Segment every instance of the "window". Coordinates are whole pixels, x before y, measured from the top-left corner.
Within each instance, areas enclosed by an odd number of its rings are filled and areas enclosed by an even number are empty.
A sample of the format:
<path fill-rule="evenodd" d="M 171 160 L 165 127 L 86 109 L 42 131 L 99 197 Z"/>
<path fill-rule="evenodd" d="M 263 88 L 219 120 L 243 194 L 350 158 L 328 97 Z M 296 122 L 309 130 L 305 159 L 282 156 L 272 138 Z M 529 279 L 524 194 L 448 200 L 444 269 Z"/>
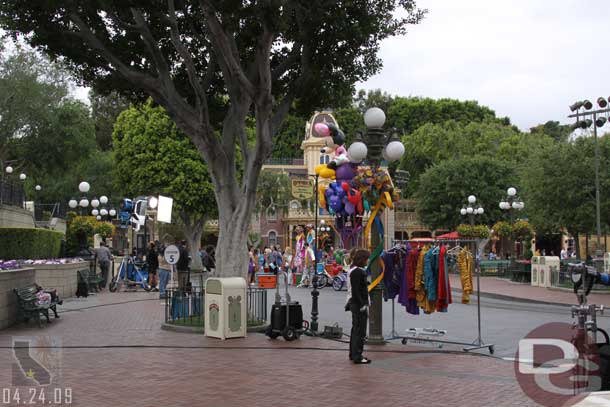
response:
<path fill-rule="evenodd" d="M 330 161 L 330 156 L 327 154 L 322 154 L 324 155 L 320 155 L 319 162 L 320 160 L 320 164 L 328 164 Z"/>
<path fill-rule="evenodd" d="M 266 213 L 266 217 L 268 221 L 276 221 L 277 219 L 277 212 L 275 207 L 272 207 L 268 209 Z"/>
<path fill-rule="evenodd" d="M 268 234 L 268 245 L 271 246 L 277 245 L 277 233 L 274 231 L 269 231 Z"/>

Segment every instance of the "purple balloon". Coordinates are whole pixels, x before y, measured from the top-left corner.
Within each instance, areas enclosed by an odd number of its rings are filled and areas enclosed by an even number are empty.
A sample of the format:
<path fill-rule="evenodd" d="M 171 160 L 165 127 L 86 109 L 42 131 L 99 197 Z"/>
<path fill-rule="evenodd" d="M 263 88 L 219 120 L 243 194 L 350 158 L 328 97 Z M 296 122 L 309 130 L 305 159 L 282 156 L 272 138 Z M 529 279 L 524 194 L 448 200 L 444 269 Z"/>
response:
<path fill-rule="evenodd" d="M 351 164 L 347 163 L 343 164 L 337 168 L 336 173 L 335 175 L 337 180 L 343 180 L 347 181 L 352 180 L 355 175 L 354 169 L 352 168 Z"/>
<path fill-rule="evenodd" d="M 333 211 L 337 214 L 343 209 L 343 203 L 341 199 L 336 195 L 332 195 L 330 199 L 329 204 Z"/>
<path fill-rule="evenodd" d="M 347 201 L 346 200 L 344 208 L 346 213 L 349 215 L 353 215 L 355 212 L 355 207 L 351 202 Z"/>

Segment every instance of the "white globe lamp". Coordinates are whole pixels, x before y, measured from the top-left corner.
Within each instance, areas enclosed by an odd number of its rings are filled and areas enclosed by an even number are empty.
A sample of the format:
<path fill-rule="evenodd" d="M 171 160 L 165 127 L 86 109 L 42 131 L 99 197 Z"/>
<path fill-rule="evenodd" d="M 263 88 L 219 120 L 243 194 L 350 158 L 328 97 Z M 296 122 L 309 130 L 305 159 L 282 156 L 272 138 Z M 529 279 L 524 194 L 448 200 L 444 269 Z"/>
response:
<path fill-rule="evenodd" d="M 405 152 L 405 148 L 402 142 L 396 140 L 389 143 L 386 147 L 384 151 L 388 162 L 394 162 L 399 160 L 403 156 Z"/>
<path fill-rule="evenodd" d="M 70 199 L 72 200 L 69 200 L 68 205 L 71 209 L 73 209 L 77 207 L 78 206 L 78 202 L 74 199 Z"/>
<path fill-rule="evenodd" d="M 363 161 L 366 157 L 368 152 L 367 146 L 362 142 L 358 141 L 351 144 L 348 149 L 348 155 L 351 162 L 355 163 L 359 163 Z"/>
<path fill-rule="evenodd" d="M 514 187 L 511 187 L 507 189 L 507 194 L 512 197 L 515 196 L 517 191 L 516 190 Z"/>
<path fill-rule="evenodd" d="M 13 171 L 13 167 L 9 166 L 8 165 L 5 169 L 5 171 L 7 174 L 11 174 Z"/>
<path fill-rule="evenodd" d="M 90 189 L 90 185 L 88 182 L 84 181 L 79 184 L 79 191 L 83 193 L 87 193 Z"/>
<path fill-rule="evenodd" d="M 476 197 L 473 195 L 469 195 L 467 199 L 470 204 L 474 204 L 476 201 Z"/>
<path fill-rule="evenodd" d="M 384 111 L 377 107 L 374 107 L 367 110 L 364 115 L 364 121 L 367 128 L 380 128 L 384 125 L 386 117 Z"/>
<path fill-rule="evenodd" d="M 100 215 L 105 216 L 109 215 L 108 214 L 108 210 L 104 208 L 103 207 L 100 211 Z"/>
<path fill-rule="evenodd" d="M 86 208 L 89 204 L 89 200 L 86 198 L 84 198 L 80 200 L 79 205 L 84 208 Z"/>
<path fill-rule="evenodd" d="M 465 215 L 467 214 L 467 210 L 466 208 L 462 208 L 460 211 L 461 215 Z"/>
<path fill-rule="evenodd" d="M 19 177 L 20 180 L 24 181 L 27 177 L 25 173 L 21 173 Z"/>
<path fill-rule="evenodd" d="M 96 198 L 95 198 L 91 201 L 91 205 L 94 209 L 95 208 L 99 207 L 100 203 L 100 201 Z"/>
<path fill-rule="evenodd" d="M 106 205 L 108 202 L 108 197 L 104 195 L 102 195 L 99 200 L 102 205 Z"/>
<path fill-rule="evenodd" d="M 40 185 L 36 185 L 35 188 L 36 191 L 41 191 L 42 187 Z"/>
<path fill-rule="evenodd" d="M 97 221 L 101 220 L 101 216 L 99 215 L 97 215 L 96 218 L 96 220 L 99 220 Z"/>
<path fill-rule="evenodd" d="M 109 214 L 112 218 L 113 217 L 116 215 L 116 210 L 114 209 L 110 209 Z"/>
<path fill-rule="evenodd" d="M 91 213 L 92 213 L 93 216 L 95 216 L 99 215 L 99 213 L 98 209 L 93 209 Z"/>
<path fill-rule="evenodd" d="M 467 215 L 468 214 L 473 214 L 474 210 L 472 207 L 470 207 L 466 208 Z"/>
<path fill-rule="evenodd" d="M 158 205 L 158 199 L 154 196 L 150 198 L 148 202 L 148 206 L 152 209 L 156 209 Z"/>

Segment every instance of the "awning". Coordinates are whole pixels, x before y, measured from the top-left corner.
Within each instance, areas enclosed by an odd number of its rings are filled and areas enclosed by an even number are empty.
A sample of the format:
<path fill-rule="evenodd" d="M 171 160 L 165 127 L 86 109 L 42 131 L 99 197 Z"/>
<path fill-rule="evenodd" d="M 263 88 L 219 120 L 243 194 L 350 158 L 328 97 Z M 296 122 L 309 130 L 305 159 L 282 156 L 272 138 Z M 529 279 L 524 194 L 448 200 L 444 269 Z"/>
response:
<path fill-rule="evenodd" d="M 452 232 L 440 235 L 435 238 L 437 239 L 451 240 L 455 240 L 459 239 L 459 235 L 457 231 L 453 231 L 455 232 Z"/>

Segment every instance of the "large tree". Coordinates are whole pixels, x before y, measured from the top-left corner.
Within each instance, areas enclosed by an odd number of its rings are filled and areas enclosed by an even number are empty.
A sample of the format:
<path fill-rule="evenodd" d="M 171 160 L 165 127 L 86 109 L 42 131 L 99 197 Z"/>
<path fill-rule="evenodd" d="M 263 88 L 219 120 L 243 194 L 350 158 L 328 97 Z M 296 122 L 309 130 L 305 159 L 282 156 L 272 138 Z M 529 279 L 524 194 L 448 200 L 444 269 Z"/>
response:
<path fill-rule="evenodd" d="M 460 209 L 467 203 L 466 199 L 470 195 L 476 195 L 478 204 L 482 205 L 485 211 L 484 215 L 476 217 L 478 223 L 491 224 L 503 216 L 498 204 L 503 197 L 507 186 L 512 185 L 516 178 L 515 172 L 507 164 L 490 157 L 479 156 L 453 160 L 447 160 L 428 169 L 422 176 L 416 196 L 417 200 L 417 212 L 422 221 L 434 229 L 454 229 L 459 223 L 467 223 L 467 219 L 460 215 Z"/>
<path fill-rule="evenodd" d="M 91 105 L 92 115 L 95 122 L 95 136 L 98 147 L 105 152 L 112 148 L 112 136 L 114 124 L 120 113 L 129 107 L 129 101 L 124 97 L 115 91 L 105 94 L 101 94 L 95 91 L 95 89 L 91 89 L 89 93 L 89 98 Z"/>
<path fill-rule="evenodd" d="M 190 140 L 178 130 L 163 108 L 155 105 L 150 101 L 145 104 L 129 108 L 120 114 L 114 126 L 113 140 L 115 164 L 113 174 L 117 186 L 129 196 L 162 194 L 173 198 L 175 210 L 178 216 L 192 256 L 192 269 L 201 271 L 201 260 L 198 254 L 204 225 L 206 221 L 217 216 L 212 184 L 205 164 Z"/>
<path fill-rule="evenodd" d="M 328 0 L 271 0 L 256 2 L 241 0 L 149 0 L 31 1 L 10 0 L 0 3 L 0 26 L 11 33 L 24 33 L 31 44 L 43 47 L 50 55 L 64 57 L 84 82 L 101 90 L 117 90 L 147 94 L 164 107 L 181 130 L 188 135 L 207 163 L 214 184 L 219 210 L 220 233 L 217 251 L 217 265 L 222 275 L 245 275 L 247 268 L 247 231 L 255 202 L 258 177 L 263 163 L 271 154 L 274 137 L 293 103 L 302 111 L 311 111 L 313 106 L 330 105 L 351 95 L 354 83 L 363 80 L 380 69 L 381 61 L 377 56 L 380 40 L 406 32 L 407 25 L 419 23 L 425 12 L 416 8 L 415 0 L 332 1 Z M 249 146 L 245 128 L 248 115 L 253 115 L 256 121 L 256 144 Z M 237 144 L 243 160 L 243 177 L 239 177 L 237 165 Z"/>

